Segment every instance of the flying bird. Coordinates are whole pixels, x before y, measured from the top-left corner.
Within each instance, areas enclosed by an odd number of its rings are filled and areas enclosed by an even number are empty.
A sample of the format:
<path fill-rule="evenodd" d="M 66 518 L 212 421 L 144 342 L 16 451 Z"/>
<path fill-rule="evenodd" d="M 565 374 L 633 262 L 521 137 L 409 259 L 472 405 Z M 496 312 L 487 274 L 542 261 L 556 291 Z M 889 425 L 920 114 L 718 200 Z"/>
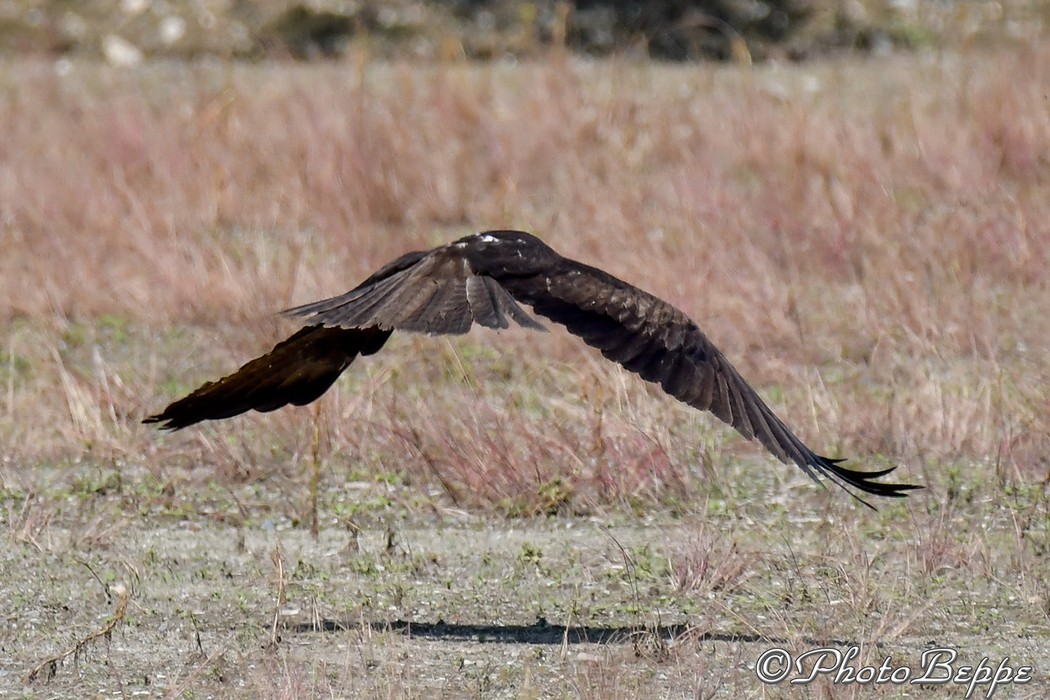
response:
<path fill-rule="evenodd" d="M 474 234 L 428 251 L 409 252 L 384 266 L 344 295 L 288 309 L 283 314 L 307 319 L 304 328 L 228 376 L 206 384 L 142 422 L 159 423 L 163 429 L 178 430 L 202 421 L 228 418 L 252 410 L 268 412 L 289 404 L 306 405 L 321 396 L 357 357 L 378 353 L 394 330 L 431 334 L 465 334 L 475 323 L 493 329 L 506 329 L 512 323 L 541 332 L 547 329 L 521 307 L 526 304 L 537 315 L 561 325 L 608 358 L 690 406 L 710 412 L 749 439 L 757 440 L 782 462 L 795 464 L 816 481 L 826 476 L 864 503 L 849 487 L 878 496 L 901 497 L 919 486 L 880 482 L 894 468 L 865 472 L 842 467 L 842 460 L 820 456 L 806 446 L 768 406 L 692 320 L 674 306 L 603 271 L 560 255 L 537 237 L 521 231 L 500 230 Z"/>

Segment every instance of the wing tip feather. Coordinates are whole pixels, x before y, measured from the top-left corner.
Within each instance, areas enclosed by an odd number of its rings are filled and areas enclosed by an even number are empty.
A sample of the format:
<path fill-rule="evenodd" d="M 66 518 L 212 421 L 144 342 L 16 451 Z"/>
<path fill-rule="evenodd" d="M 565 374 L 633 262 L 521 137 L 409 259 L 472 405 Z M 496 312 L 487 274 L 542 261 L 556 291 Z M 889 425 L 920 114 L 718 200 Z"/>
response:
<path fill-rule="evenodd" d="M 162 413 L 150 416 L 141 420 L 141 424 L 161 424 L 156 427 L 163 431 L 173 432 L 184 428 L 197 422 L 196 420 L 188 421 L 181 421 L 176 417 L 168 415 L 166 411 Z"/>
<path fill-rule="evenodd" d="M 882 497 L 897 498 L 907 497 L 910 491 L 926 488 L 924 486 L 915 484 L 881 482 L 876 480 L 888 475 L 896 470 L 897 466 L 871 471 L 862 471 L 847 468 L 839 465 L 846 460 L 842 458 L 831 458 L 814 454 L 813 459 L 808 465 L 829 478 L 862 504 L 873 510 L 878 510 L 850 489 L 852 487 L 866 493 Z"/>

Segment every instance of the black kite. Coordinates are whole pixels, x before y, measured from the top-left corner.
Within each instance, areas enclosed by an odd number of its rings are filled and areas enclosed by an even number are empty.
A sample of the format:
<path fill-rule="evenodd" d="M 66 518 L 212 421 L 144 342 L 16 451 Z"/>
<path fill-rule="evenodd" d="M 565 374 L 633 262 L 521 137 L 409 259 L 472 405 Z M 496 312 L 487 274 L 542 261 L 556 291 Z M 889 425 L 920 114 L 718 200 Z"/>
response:
<path fill-rule="evenodd" d="M 850 492 L 849 486 L 879 496 L 900 497 L 918 486 L 875 481 L 894 469 L 863 472 L 840 467 L 841 460 L 820 456 L 807 447 L 774 413 L 690 318 L 670 304 L 598 269 L 562 256 L 531 234 L 515 231 L 490 231 L 469 236 L 432 250 L 408 253 L 386 265 L 347 294 L 289 309 L 284 314 L 307 318 L 308 325 L 263 355 L 216 382 L 209 382 L 145 421 L 174 431 L 201 421 L 227 418 L 250 410 L 271 411 L 288 404 L 304 405 L 320 397 L 357 356 L 377 353 L 394 330 L 436 334 L 464 334 L 476 323 L 493 329 L 507 328 L 511 320 L 526 328 L 546 330 L 519 305 L 526 304 L 537 314 L 563 326 L 604 355 L 692 407 L 710 411 L 747 438 L 756 439 L 782 462 L 796 464 L 814 480 L 825 475 Z"/>

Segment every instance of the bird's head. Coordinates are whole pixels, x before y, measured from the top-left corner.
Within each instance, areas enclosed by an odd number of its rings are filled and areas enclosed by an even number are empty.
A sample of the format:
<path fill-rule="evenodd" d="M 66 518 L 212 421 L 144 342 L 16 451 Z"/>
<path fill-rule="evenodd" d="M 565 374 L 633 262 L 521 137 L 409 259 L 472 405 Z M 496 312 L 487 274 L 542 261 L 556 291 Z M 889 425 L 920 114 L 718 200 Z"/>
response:
<path fill-rule="evenodd" d="M 539 238 L 527 232 L 515 230 L 491 230 L 474 234 L 461 239 L 460 243 L 465 243 L 470 246 L 476 246 L 483 249 L 495 247 L 508 248 L 531 248 L 535 247 L 548 248 Z"/>
<path fill-rule="evenodd" d="M 475 272 L 483 274 L 487 271 L 518 275 L 525 274 L 532 274 L 550 264 L 552 259 L 558 257 L 557 253 L 537 237 L 526 232 L 513 230 L 494 230 L 474 234 L 461 239 L 453 245 L 464 250 Z"/>

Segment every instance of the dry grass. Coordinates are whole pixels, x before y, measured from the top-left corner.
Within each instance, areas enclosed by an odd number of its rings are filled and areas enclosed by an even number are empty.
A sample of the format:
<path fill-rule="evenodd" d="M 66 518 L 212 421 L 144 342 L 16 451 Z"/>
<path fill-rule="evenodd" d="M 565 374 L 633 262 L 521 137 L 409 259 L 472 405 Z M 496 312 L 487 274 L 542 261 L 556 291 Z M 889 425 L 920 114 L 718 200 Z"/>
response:
<path fill-rule="evenodd" d="M 51 64 L 23 62 L 0 68 L 0 436 L 0 487 L 12 556 L 61 558 L 79 550 L 108 560 L 120 578 L 152 575 L 156 565 L 127 550 L 133 515 L 151 522 L 284 526 L 308 519 L 308 473 L 320 466 L 322 531 L 437 517 L 560 515 L 709 519 L 713 527 L 626 549 L 622 575 L 634 583 L 582 597 L 569 586 L 535 595 L 557 614 L 621 621 L 623 609 L 600 610 L 599 601 L 620 595 L 637 614 L 666 590 L 690 616 L 692 595 L 711 604 L 705 625 L 789 640 L 859 638 L 921 647 L 920 635 L 997 635 L 1001 608 L 1045 647 L 1048 614 L 1048 483 L 1050 479 L 1050 200 L 1049 50 L 1031 48 L 754 70 L 559 61 L 510 67 L 374 65 L 148 65 L 130 73 L 76 62 L 60 75 Z M 292 329 L 269 312 L 343 290 L 398 253 L 495 226 L 532 229 L 564 253 L 599 265 L 685 308 L 813 447 L 866 465 L 901 464 L 901 477 L 930 486 L 906 504 L 863 515 L 840 493 L 818 490 L 801 475 L 611 366 L 564 333 L 475 332 L 463 339 L 396 337 L 382 354 L 357 364 L 317 407 L 251 416 L 163 437 L 137 421 L 199 383 L 236 367 Z M 717 695 L 754 687 L 754 677 L 728 670 L 755 661 L 749 648 L 705 661 L 702 641 L 625 668 L 622 647 L 561 666 L 579 697 L 643 697 L 649 673 Z M 240 661 L 266 668 L 244 681 L 281 698 L 348 691 L 390 696 L 427 694 L 428 685 L 401 674 L 371 636 L 320 662 L 291 653 L 272 665 L 250 651 Z M 331 615 L 441 609 L 401 605 L 420 572 L 379 589 L 339 590 L 361 609 L 329 608 Z M 223 637 L 167 687 L 176 694 L 221 671 L 254 642 Z M 264 563 L 237 576 L 268 591 L 254 610 L 260 627 L 272 608 L 270 543 Z M 503 589 L 478 588 L 484 614 L 527 617 Z M 333 594 L 288 559 L 290 597 Z M 457 591 L 458 573 L 421 563 L 439 591 Z M 516 568 L 559 579 L 540 559 Z M 363 684 L 349 668 L 378 670 Z M 153 612 L 132 599 L 131 617 Z M 851 697 L 828 685 L 821 697 Z"/>
<path fill-rule="evenodd" d="M 341 291 L 397 253 L 484 227 L 517 226 L 537 231 L 566 253 L 596 262 L 686 308 L 815 445 L 825 450 L 884 455 L 922 477 L 923 465 L 963 460 L 994 466 L 998 480 L 1039 480 L 1047 474 L 1047 223 L 1047 52 L 1034 48 L 1010 53 L 828 65 L 793 71 L 560 64 L 499 68 L 376 66 L 254 67 L 154 66 L 129 74 L 75 64 L 64 77 L 43 63 L 8 67 L 2 123 L 0 314 L 4 326 L 0 434 L 18 462 L 93 457 L 149 462 L 194 450 L 193 461 L 230 462 L 234 457 L 197 433 L 162 441 L 135 420 L 192 385 L 256 353 L 285 330 L 267 314 L 286 305 Z M 674 465 L 697 460 L 695 432 L 675 406 L 654 406 L 640 383 L 618 375 L 569 338 L 477 334 L 462 342 L 408 339 L 356 371 L 323 405 L 327 453 L 384 453 L 420 466 L 432 462 L 471 487 L 494 467 L 504 478 L 546 483 L 567 473 L 584 473 L 601 501 L 640 489 L 654 468 L 673 490 L 689 487 Z M 285 452 L 299 453 L 309 410 L 238 421 L 218 430 L 241 436 L 263 425 Z M 633 463 L 629 484 L 611 484 L 602 468 Z M 515 495 L 517 482 L 484 495 L 487 502 Z M 548 473 L 518 470 L 521 463 L 550 465 Z"/>

